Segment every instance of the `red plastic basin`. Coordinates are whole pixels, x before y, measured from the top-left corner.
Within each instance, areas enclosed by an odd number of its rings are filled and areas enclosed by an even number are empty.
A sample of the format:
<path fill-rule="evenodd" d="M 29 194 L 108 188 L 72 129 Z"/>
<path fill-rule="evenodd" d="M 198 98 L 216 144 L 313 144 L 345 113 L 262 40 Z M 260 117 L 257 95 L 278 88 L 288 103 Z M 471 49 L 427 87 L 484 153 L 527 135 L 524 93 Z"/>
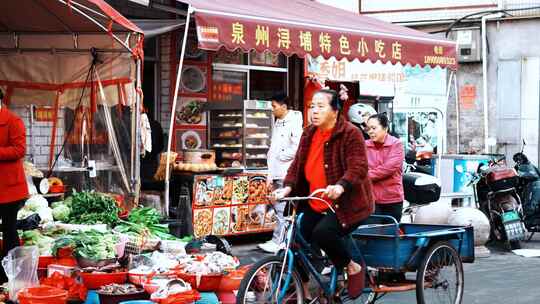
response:
<path fill-rule="evenodd" d="M 57 288 L 46 286 L 40 286 L 34 287 L 26 288 L 18 292 L 18 299 L 20 304 L 63 304 L 67 303 L 68 293 L 67 291 Z"/>
<path fill-rule="evenodd" d="M 178 277 L 189 283 L 193 289 L 200 291 L 217 291 L 219 288 L 221 280 L 223 276 L 222 274 L 214 274 L 202 275 L 199 282 L 197 282 L 197 275 L 180 272 L 177 273 Z"/>
<path fill-rule="evenodd" d="M 80 276 L 84 284 L 87 289 L 98 289 L 102 286 L 115 283 L 118 284 L 122 284 L 127 282 L 127 278 L 128 272 L 118 272 L 116 273 L 81 273 Z"/>

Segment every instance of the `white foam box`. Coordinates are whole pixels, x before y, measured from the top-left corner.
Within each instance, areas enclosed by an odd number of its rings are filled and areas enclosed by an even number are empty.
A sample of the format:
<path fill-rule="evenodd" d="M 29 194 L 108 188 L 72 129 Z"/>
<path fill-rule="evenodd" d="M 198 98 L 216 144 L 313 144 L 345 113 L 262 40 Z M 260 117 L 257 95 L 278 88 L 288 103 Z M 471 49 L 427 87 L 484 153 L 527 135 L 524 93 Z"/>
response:
<path fill-rule="evenodd" d="M 58 272 L 63 275 L 69 277 L 71 277 L 76 270 L 76 267 L 72 266 L 68 266 L 55 264 L 49 264 L 47 270 L 47 277 L 48 277 L 52 276 L 54 272 Z"/>

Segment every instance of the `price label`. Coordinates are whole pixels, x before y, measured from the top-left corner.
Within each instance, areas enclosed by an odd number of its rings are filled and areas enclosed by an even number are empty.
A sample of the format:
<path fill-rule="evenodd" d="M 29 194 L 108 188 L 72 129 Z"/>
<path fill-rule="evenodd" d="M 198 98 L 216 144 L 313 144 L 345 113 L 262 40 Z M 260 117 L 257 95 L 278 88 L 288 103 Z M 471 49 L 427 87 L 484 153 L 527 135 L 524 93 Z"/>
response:
<path fill-rule="evenodd" d="M 256 103 L 256 109 L 268 109 L 268 102 L 266 101 L 257 100 Z"/>

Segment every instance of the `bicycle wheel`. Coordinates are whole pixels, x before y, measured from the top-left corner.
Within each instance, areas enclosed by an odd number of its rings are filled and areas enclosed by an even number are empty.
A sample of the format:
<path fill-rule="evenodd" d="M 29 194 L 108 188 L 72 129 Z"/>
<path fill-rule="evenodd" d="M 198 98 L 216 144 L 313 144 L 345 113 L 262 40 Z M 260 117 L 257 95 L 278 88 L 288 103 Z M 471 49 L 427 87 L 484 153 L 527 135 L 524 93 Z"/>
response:
<path fill-rule="evenodd" d="M 282 258 L 275 256 L 271 256 L 263 259 L 254 264 L 243 279 L 239 288 L 236 302 L 237 304 L 266 303 L 278 303 L 278 295 L 284 288 L 288 270 L 286 266 L 281 276 L 283 262 Z M 302 284 L 300 277 L 297 272 L 293 270 L 287 289 L 279 303 L 299 304 L 303 303 L 304 299 Z"/>
<path fill-rule="evenodd" d="M 445 303 L 452 304 L 460 304 L 462 301 L 464 284 L 463 267 L 462 262 L 457 252 L 452 245 L 447 242 L 439 242 L 429 248 L 421 265 L 417 272 L 416 292 L 417 304 Z"/>

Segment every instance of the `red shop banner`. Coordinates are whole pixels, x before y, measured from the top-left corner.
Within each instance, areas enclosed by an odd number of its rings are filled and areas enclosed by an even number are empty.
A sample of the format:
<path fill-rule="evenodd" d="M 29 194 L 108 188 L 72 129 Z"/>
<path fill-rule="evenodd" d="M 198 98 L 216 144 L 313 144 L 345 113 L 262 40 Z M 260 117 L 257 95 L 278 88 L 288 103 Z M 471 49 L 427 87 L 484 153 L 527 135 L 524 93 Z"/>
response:
<path fill-rule="evenodd" d="M 320 55 L 327 59 L 331 57 L 338 59 L 346 58 L 350 61 L 357 59 L 362 62 L 367 60 L 386 62 L 426 66 L 439 66 L 455 70 L 457 66 L 455 43 L 448 41 L 425 39 L 398 34 L 375 33 L 355 31 L 338 31 L 330 29 L 292 24 L 279 24 L 261 20 L 201 13 L 196 13 L 197 34 L 200 48 L 208 50 L 217 50 L 222 47 L 231 51 L 239 48 L 247 52 L 254 49 L 258 52 L 270 51 L 275 54 L 280 52 L 288 56 L 295 54 L 303 58 L 307 54 L 316 57 Z"/>

